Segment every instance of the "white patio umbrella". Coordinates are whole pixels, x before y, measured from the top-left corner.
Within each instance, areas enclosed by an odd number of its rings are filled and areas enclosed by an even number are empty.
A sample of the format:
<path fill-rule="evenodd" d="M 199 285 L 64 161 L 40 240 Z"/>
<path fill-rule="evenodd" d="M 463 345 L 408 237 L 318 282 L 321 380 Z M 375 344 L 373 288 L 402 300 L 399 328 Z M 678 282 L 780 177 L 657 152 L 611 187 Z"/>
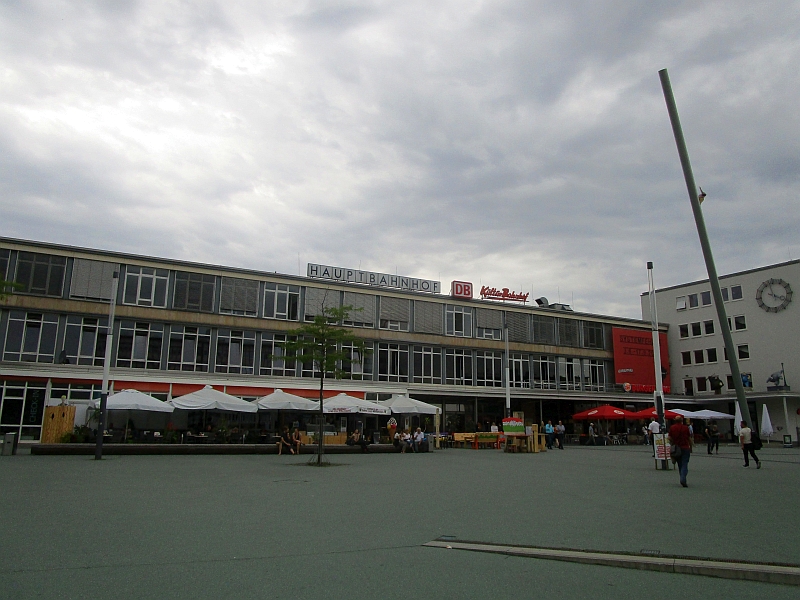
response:
<path fill-rule="evenodd" d="M 766 404 L 763 404 L 762 412 L 761 427 L 761 436 L 769 438 L 774 432 L 770 417 L 767 406 Z"/>
<path fill-rule="evenodd" d="M 280 389 L 276 389 L 273 393 L 267 395 L 259 399 L 256 403 L 259 409 L 268 410 L 316 411 L 319 411 L 319 403 L 293 394 L 287 393 Z"/>
<path fill-rule="evenodd" d="M 681 415 L 685 418 L 695 419 L 698 418 L 703 418 L 699 415 L 700 411 L 695 412 L 682 409 L 676 409 L 667 409 L 672 412 L 677 413 Z"/>
<path fill-rule="evenodd" d="M 172 399 L 171 403 L 175 408 L 187 410 L 220 410 L 253 413 L 257 412 L 258 408 L 255 404 L 216 390 L 211 385 L 206 385 L 203 389 Z"/>
<path fill-rule="evenodd" d="M 323 404 L 323 412 L 327 414 L 346 414 L 355 413 L 385 415 L 391 414 L 391 409 L 387 407 L 377 403 L 350 396 L 344 393 L 340 393 L 335 397 L 325 400 Z"/>
<path fill-rule="evenodd" d="M 690 418 L 695 418 L 707 420 L 715 419 L 726 420 L 735 419 L 734 415 L 732 415 L 716 411 L 710 410 L 702 410 L 694 412 Z M 676 410 L 675 412 L 680 412 Z"/>
<path fill-rule="evenodd" d="M 389 399 L 377 403 L 390 408 L 392 413 L 399 414 L 437 414 L 441 412 L 440 408 L 436 406 L 414 399 L 406 395 L 395 394 Z"/>
<path fill-rule="evenodd" d="M 174 411 L 174 407 L 151 396 L 136 390 L 128 389 L 112 395 L 107 398 L 107 409 L 112 410 L 138 410 L 154 412 L 165 412 L 170 413 Z M 95 404 L 96 408 L 100 406 L 99 399 Z"/>

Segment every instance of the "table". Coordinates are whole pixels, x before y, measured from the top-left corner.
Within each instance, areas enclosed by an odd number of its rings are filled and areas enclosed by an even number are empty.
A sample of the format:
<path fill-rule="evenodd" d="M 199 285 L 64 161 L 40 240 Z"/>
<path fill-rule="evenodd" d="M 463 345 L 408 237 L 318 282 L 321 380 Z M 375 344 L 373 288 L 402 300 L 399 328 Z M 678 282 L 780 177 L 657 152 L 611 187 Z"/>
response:
<path fill-rule="evenodd" d="M 534 452 L 533 434 L 522 434 L 524 433 L 514 434 L 510 433 L 506 435 L 504 451 L 509 452 L 523 451 L 528 452 Z"/>

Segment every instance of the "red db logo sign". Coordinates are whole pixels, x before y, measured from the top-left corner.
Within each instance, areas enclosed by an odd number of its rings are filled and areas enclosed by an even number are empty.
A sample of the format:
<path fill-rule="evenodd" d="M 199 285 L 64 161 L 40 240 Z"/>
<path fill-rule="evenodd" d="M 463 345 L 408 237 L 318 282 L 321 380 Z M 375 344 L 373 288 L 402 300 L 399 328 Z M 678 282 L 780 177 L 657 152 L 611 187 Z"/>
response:
<path fill-rule="evenodd" d="M 459 281 L 453 281 L 451 284 L 451 297 L 464 298 L 471 299 L 473 296 L 473 288 L 472 283 Z"/>

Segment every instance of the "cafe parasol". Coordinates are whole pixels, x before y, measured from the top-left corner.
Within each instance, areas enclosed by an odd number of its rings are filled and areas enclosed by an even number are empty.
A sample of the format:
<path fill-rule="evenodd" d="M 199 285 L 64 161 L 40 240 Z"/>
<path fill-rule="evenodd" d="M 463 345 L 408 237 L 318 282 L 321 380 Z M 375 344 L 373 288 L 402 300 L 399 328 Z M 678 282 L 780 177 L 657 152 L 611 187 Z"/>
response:
<path fill-rule="evenodd" d="M 288 393 L 280 389 L 276 389 L 273 393 L 269 394 L 258 399 L 256 403 L 259 409 L 266 410 L 307 411 L 319 411 L 319 402 Z"/>
<path fill-rule="evenodd" d="M 648 408 L 643 410 L 632 413 L 630 419 L 640 419 L 659 418 L 655 408 Z M 664 410 L 664 415 L 666 419 L 670 420 L 680 415 L 687 416 L 680 411 L 672 410 Z"/>
<path fill-rule="evenodd" d="M 378 403 L 350 396 L 344 393 L 341 393 L 325 401 L 323 407 L 323 412 L 327 414 L 345 414 L 358 413 L 367 414 L 388 415 L 391 413 L 391 409 Z"/>
<path fill-rule="evenodd" d="M 609 405 L 603 405 L 598 407 L 590 409 L 577 413 L 571 417 L 575 420 L 608 420 L 637 419 L 636 413 L 631 412 L 626 410 Z"/>
<path fill-rule="evenodd" d="M 174 407 L 167 403 L 137 390 L 127 389 L 107 397 L 106 410 L 122 410 L 126 411 L 124 438 L 127 441 L 128 433 L 128 427 L 130 420 L 130 411 L 143 411 L 148 412 L 171 413 L 174 411 Z M 98 409 L 101 405 L 99 400 L 94 404 Z"/>
<path fill-rule="evenodd" d="M 206 385 L 205 387 L 195 392 L 172 399 L 170 402 L 175 408 L 187 410 L 218 410 L 240 412 L 255 413 L 258 409 L 255 403 L 249 402 L 214 389 L 211 385 Z"/>

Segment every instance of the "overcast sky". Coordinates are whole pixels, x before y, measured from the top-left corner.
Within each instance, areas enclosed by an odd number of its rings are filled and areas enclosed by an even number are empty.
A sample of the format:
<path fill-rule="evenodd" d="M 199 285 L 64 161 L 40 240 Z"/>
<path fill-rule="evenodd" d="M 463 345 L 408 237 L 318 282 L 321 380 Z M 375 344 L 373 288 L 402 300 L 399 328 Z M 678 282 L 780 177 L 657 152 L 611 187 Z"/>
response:
<path fill-rule="evenodd" d="M 657 72 L 668 67 L 697 183 L 709 194 L 703 208 L 720 274 L 800 258 L 800 119 L 800 3 L 783 1 L 571 1 L 235 2 L 68 2 L 0 2 L 0 235 L 294 274 L 312 262 L 441 280 L 446 292 L 452 279 L 525 291 L 595 313 L 641 318 L 639 296 L 647 287 L 645 262 L 653 259 L 659 288 L 706 277 L 706 272 Z"/>

